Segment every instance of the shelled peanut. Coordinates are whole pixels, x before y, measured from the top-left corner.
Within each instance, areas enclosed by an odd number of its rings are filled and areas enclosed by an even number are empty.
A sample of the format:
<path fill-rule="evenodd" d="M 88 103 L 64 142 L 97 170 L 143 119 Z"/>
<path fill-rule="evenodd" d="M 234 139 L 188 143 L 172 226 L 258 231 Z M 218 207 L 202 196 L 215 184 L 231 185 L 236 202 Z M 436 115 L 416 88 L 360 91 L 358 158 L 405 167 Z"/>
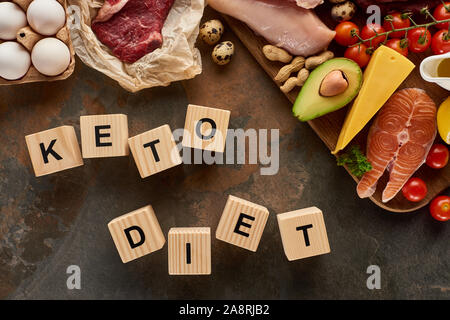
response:
<path fill-rule="evenodd" d="M 318 55 L 305 58 L 306 57 L 298 56 L 293 58 L 288 52 L 281 48 L 271 45 L 267 45 L 263 47 L 262 51 L 267 60 L 288 63 L 282 67 L 274 78 L 275 81 L 282 83 L 280 90 L 285 93 L 287 93 L 294 89 L 296 86 L 301 87 L 306 81 L 309 76 L 311 70 L 315 69 L 318 66 L 328 60 L 333 58 L 334 56 L 333 52 L 329 51 L 325 51 Z M 299 73 L 293 77 L 290 75 L 296 72 Z"/>

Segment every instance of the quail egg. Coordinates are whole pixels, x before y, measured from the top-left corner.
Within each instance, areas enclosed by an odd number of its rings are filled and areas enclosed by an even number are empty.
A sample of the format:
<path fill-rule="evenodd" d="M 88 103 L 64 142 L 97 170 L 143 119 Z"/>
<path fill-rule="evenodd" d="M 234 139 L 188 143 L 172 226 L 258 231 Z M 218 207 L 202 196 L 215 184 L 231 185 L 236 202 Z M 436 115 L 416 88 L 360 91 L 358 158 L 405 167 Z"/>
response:
<path fill-rule="evenodd" d="M 201 26 L 200 31 L 200 36 L 202 40 L 206 43 L 210 45 L 213 45 L 217 43 L 220 39 L 223 34 L 224 30 L 224 26 L 220 20 L 214 19 L 216 20 L 211 20 L 206 22 Z"/>
<path fill-rule="evenodd" d="M 212 57 L 214 62 L 219 65 L 224 65 L 228 64 L 231 60 L 234 53 L 234 44 L 230 41 L 227 41 L 223 42 L 219 43 L 221 44 L 216 45 L 212 53 Z"/>

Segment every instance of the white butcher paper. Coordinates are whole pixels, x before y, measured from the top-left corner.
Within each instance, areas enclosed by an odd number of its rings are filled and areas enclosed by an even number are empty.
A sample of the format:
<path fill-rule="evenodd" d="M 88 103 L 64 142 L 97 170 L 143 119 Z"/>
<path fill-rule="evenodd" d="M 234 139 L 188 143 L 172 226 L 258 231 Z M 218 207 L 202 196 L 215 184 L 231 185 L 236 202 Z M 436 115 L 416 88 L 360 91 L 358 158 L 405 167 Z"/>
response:
<path fill-rule="evenodd" d="M 195 44 L 199 31 L 199 26 L 205 6 L 205 0 L 176 0 L 168 15 L 162 30 L 163 40 L 162 47 L 146 55 L 134 63 L 130 64 L 124 63 L 110 53 L 110 50 L 97 39 L 90 26 L 97 13 L 98 9 L 103 5 L 103 1 L 93 0 L 68 0 L 69 6 L 76 6 L 80 7 L 81 18 L 75 17 L 71 14 L 72 10 L 78 11 L 76 7 L 69 7 L 68 11 L 74 23 L 69 23 L 73 46 L 77 55 L 86 65 L 99 71 L 118 82 L 123 88 L 131 92 L 135 92 L 147 88 L 159 86 L 166 86 L 173 82 L 193 78 L 202 72 L 201 55 Z"/>

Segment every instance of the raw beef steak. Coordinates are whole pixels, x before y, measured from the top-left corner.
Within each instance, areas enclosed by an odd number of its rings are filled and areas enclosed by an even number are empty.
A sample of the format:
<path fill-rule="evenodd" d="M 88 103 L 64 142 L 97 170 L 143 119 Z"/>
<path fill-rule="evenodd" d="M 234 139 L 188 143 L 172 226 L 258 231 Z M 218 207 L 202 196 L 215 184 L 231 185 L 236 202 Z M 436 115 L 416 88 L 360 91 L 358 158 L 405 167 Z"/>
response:
<path fill-rule="evenodd" d="M 161 31 L 168 14 L 175 0 L 106 0 L 105 4 L 99 11 L 91 26 L 93 31 L 101 42 L 112 50 L 113 54 L 122 61 L 128 63 L 134 63 L 145 55 L 161 47 L 163 41 Z"/>

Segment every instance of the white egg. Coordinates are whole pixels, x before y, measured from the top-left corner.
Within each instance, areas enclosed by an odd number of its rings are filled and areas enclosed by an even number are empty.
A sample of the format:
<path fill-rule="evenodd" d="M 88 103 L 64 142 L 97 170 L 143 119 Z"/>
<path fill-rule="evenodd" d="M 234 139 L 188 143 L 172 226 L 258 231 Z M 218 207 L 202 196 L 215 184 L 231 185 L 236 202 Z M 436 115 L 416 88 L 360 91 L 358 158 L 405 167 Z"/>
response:
<path fill-rule="evenodd" d="M 17 34 L 18 30 L 26 26 L 27 24 L 27 20 L 25 14 L 19 6 L 14 3 L 10 2 L 0 2 L 0 39 L 7 40 L 11 40 L 15 39 Z"/>
<path fill-rule="evenodd" d="M 35 68 L 41 73 L 48 76 L 55 76 L 60 74 L 64 72 L 68 67 L 70 63 L 71 59 L 70 53 L 69 49 L 66 44 L 58 39 L 54 38 L 44 38 L 35 44 L 33 48 L 31 56 L 32 62 Z"/>
<path fill-rule="evenodd" d="M 1 77 L 7 80 L 16 80 L 22 78 L 26 74 L 30 67 L 31 63 L 30 55 L 28 51 L 20 44 L 12 41 L 8 41 L 0 44 L 0 77 Z"/>
<path fill-rule="evenodd" d="M 43 35 L 49 36 L 54 35 L 65 25 L 66 17 L 65 11 L 61 4 L 55 0 L 33 0 L 29 6 L 27 12 L 27 17 L 29 25 L 37 32 Z"/>

